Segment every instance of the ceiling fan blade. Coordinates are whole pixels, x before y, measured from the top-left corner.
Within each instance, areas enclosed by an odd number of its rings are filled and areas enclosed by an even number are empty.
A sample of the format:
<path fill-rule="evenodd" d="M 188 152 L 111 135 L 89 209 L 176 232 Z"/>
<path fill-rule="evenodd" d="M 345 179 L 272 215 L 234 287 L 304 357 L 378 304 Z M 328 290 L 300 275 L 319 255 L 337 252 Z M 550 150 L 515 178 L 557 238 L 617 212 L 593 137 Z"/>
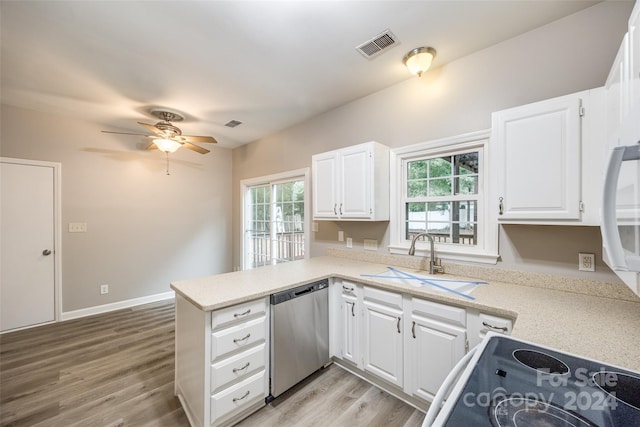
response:
<path fill-rule="evenodd" d="M 180 135 L 180 138 L 182 138 L 186 141 L 190 142 L 211 143 L 217 143 L 216 139 L 210 136 L 196 136 L 184 135 Z"/>
<path fill-rule="evenodd" d="M 139 124 L 143 126 L 149 130 L 150 131 L 157 135 L 164 136 L 165 136 L 163 132 L 159 129 L 152 125 L 141 122 L 136 122 Z"/>
<path fill-rule="evenodd" d="M 106 133 L 118 134 L 127 135 L 135 135 L 148 137 L 152 135 L 137 133 L 119 132 L 102 130 L 101 132 Z"/>
<path fill-rule="evenodd" d="M 211 151 L 206 149 L 190 143 L 189 142 L 185 142 L 181 144 L 183 147 L 197 152 L 201 154 L 205 154 L 210 152 Z"/>
<path fill-rule="evenodd" d="M 155 143 L 152 142 L 148 144 L 145 148 L 147 150 L 151 150 L 156 149 L 158 148 Z"/>

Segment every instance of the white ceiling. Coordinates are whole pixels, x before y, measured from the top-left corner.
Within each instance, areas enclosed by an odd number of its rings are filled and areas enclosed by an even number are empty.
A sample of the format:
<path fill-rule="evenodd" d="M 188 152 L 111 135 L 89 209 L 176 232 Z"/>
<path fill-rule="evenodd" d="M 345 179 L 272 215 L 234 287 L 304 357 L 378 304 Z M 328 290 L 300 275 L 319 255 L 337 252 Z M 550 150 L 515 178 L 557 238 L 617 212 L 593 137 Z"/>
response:
<path fill-rule="evenodd" d="M 433 46 L 438 52 L 432 67 L 437 67 L 595 4 L 593 1 L 376 1 L 1 1 L 1 103 L 47 112 L 53 112 L 97 122 L 107 130 L 144 132 L 135 121 L 156 122 L 147 112 L 153 107 L 167 107 L 185 114 L 185 121 L 178 124 L 186 134 L 214 135 L 223 147 L 235 147 L 281 130 L 313 116 L 411 77 L 400 61 L 406 52 L 418 46 Z M 392 31 L 400 42 L 374 59 L 365 59 L 354 48 L 388 28 Z M 232 118 L 244 124 L 233 129 L 222 126 Z"/>

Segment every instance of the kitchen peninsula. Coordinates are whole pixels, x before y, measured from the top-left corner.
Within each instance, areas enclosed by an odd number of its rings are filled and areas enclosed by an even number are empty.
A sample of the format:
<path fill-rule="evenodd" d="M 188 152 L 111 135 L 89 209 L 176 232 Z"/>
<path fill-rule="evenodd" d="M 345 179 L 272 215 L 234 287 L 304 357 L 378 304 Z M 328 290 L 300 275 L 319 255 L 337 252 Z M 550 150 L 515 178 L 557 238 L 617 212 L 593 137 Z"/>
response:
<path fill-rule="evenodd" d="M 590 291 L 588 287 L 578 289 L 579 284 L 563 285 L 562 290 L 550 289 L 550 285 L 532 286 L 516 285 L 510 273 L 494 269 L 490 279 L 480 278 L 473 267 L 448 270 L 462 276 L 459 271 L 474 272 L 473 276 L 488 281 L 487 285 L 478 286 L 473 292 L 474 301 L 451 293 L 397 283 L 368 276 L 384 273 L 393 260 L 404 261 L 407 257 L 388 257 L 370 262 L 339 256 L 324 256 L 289 263 L 183 281 L 174 282 L 170 285 L 176 293 L 176 391 L 193 425 L 224 425 L 238 420 L 263 406 L 268 377 L 268 298 L 271 294 L 303 284 L 327 278 L 336 283 L 354 283 L 370 289 L 396 294 L 439 306 L 514 321 L 511 334 L 518 338 L 634 370 L 640 369 L 640 299 L 625 293 L 626 288 Z M 244 320 L 255 333 L 248 340 L 256 339 L 249 354 L 230 352 L 228 357 L 217 359 L 211 344 L 219 336 L 226 336 L 226 330 L 243 330 L 239 319 L 248 310 L 252 310 Z M 264 358 L 247 368 L 247 376 L 229 383 L 229 395 L 208 368 L 226 364 L 227 358 L 233 362 L 236 370 L 241 369 L 248 362 L 235 361 L 244 357 L 255 357 L 259 351 Z M 260 386 L 249 397 L 234 393 L 252 382 Z M 471 326 L 472 321 L 468 319 L 469 341 L 475 343 Z M 188 392 L 182 388 L 195 385 L 197 392 Z M 392 392 L 396 390 L 387 378 L 382 385 L 389 383 Z M 228 404 L 217 400 L 228 396 Z M 401 328 L 398 316 L 398 333 Z"/>

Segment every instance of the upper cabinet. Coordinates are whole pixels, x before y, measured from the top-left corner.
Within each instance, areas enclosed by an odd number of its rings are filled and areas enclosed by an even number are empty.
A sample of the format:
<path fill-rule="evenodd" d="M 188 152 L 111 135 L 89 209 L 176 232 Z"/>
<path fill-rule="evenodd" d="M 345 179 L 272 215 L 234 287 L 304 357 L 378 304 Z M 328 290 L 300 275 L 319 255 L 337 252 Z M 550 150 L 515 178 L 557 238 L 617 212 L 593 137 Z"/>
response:
<path fill-rule="evenodd" d="M 600 199 L 598 181 L 602 169 L 601 160 L 597 147 L 604 133 L 604 98 L 602 89 L 594 89 L 492 113 L 491 157 L 492 166 L 491 187 L 493 209 L 499 222 L 507 223 L 598 225 Z"/>
<path fill-rule="evenodd" d="M 313 182 L 313 204 L 314 220 L 359 220 L 380 221 L 389 220 L 389 148 L 376 142 L 369 142 L 319 154 L 312 156 Z"/>
<path fill-rule="evenodd" d="M 629 55 L 629 72 L 630 94 L 630 108 L 637 108 L 640 104 L 640 2 L 636 2 L 629 21 L 628 33 Z"/>

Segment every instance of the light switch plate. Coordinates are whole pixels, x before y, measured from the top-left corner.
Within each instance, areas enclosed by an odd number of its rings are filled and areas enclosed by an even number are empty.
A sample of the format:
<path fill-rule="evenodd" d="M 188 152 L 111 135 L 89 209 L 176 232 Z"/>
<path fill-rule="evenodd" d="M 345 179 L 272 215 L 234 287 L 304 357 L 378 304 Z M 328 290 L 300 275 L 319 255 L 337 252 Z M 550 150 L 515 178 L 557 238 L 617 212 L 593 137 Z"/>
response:
<path fill-rule="evenodd" d="M 371 239 L 364 239 L 364 249 L 366 250 L 377 251 L 378 247 L 378 245 L 377 240 Z"/>
<path fill-rule="evenodd" d="M 69 233 L 83 233 L 87 231 L 87 223 L 81 222 L 77 222 L 73 223 L 69 223 L 68 229 Z"/>

